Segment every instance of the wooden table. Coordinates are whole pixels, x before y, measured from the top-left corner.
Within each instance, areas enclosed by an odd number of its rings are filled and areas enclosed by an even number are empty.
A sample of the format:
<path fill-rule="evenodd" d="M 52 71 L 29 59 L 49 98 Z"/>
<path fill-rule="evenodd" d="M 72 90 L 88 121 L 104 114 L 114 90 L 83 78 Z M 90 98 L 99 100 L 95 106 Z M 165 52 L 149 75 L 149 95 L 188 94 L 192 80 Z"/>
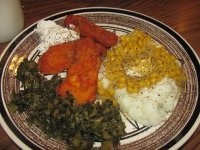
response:
<path fill-rule="evenodd" d="M 152 17 L 159 20 L 178 32 L 182 37 L 186 39 L 200 57 L 200 41 L 199 43 L 200 37 L 200 1 L 198 0 L 148 0 L 149 1 L 143 0 L 21 0 L 22 6 L 24 11 L 25 19 L 25 27 L 26 27 L 39 20 L 49 15 L 63 11 L 76 8 L 87 7 L 99 6 L 106 7 L 113 7 L 126 9 L 134 11 L 139 12 Z M 16 150 L 20 149 L 7 135 L 0 126 L 0 149 L 11 150 Z M 193 135 L 185 145 L 180 148 L 186 150 L 193 149 L 200 149 L 200 125 Z M 5 44 L 0 44 L 0 55 L 4 49 L 8 43 L 3 43 Z"/>

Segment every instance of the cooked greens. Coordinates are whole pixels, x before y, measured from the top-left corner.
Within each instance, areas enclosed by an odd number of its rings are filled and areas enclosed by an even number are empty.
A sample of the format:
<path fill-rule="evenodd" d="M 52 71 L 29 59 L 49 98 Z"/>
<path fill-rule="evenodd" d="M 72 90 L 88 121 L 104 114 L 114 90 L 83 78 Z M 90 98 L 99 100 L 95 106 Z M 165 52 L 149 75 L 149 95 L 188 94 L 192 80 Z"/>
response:
<path fill-rule="evenodd" d="M 39 128 L 46 134 L 50 137 L 66 141 L 71 149 L 91 149 L 95 141 L 98 141 L 102 143 L 101 148 L 104 149 L 109 149 L 113 146 L 116 146 L 119 142 L 120 138 L 125 134 L 125 125 L 122 121 L 119 111 L 119 107 L 113 105 L 111 100 L 105 100 L 91 104 L 87 104 L 80 106 L 74 105 L 75 99 L 69 92 L 66 98 L 59 97 L 56 93 L 56 86 L 62 82 L 62 78 L 58 75 L 54 75 L 49 81 L 37 71 L 37 64 L 33 61 L 24 60 L 20 65 L 18 69 L 17 75 L 17 79 L 22 83 L 23 90 L 21 90 L 17 93 L 12 93 L 12 100 L 9 105 L 10 111 L 14 112 L 17 111 L 22 112 L 26 112 L 28 116 L 28 120 L 27 121 L 31 124 L 33 124 Z"/>

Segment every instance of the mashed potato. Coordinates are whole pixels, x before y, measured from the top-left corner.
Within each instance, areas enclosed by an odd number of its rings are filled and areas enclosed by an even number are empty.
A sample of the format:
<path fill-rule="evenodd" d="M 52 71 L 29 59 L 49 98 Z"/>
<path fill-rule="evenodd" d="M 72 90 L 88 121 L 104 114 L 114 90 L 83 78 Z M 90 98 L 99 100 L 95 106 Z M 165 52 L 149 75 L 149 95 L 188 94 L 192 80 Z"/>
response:
<path fill-rule="evenodd" d="M 176 83 L 176 81 L 170 78 L 164 77 L 161 81 L 149 88 L 146 87 L 141 89 L 139 92 L 130 94 L 127 90 L 126 88 L 116 88 L 113 95 L 124 115 L 125 115 L 130 119 L 134 120 L 143 125 L 148 126 L 155 126 L 166 120 L 169 113 L 173 111 L 180 94 L 180 89 Z M 99 80 L 101 80 L 103 84 L 103 88 L 110 90 L 108 88 L 111 83 L 105 76 L 103 69 L 105 67 L 101 67 L 101 69 L 99 73 Z"/>
<path fill-rule="evenodd" d="M 53 21 L 47 20 L 49 21 L 42 20 L 38 22 L 37 27 L 35 30 L 36 32 L 40 37 L 40 43 L 37 48 L 37 49 L 43 53 L 48 50 L 49 47 L 53 45 L 66 42 L 75 40 L 80 38 L 79 34 L 76 32 L 70 29 L 62 27 L 63 26 L 58 25 Z"/>
<path fill-rule="evenodd" d="M 159 124 L 163 121 L 166 120 L 166 117 L 169 112 L 173 111 L 175 104 L 175 103 L 179 96 L 179 89 L 174 80 L 169 78 L 164 78 L 158 83 L 150 88 L 145 88 L 141 89 L 139 93 L 129 94 L 126 89 L 127 88 L 117 89 L 116 88 L 115 92 L 114 96 L 117 101 L 119 104 L 121 109 L 125 114 L 126 115 L 132 119 L 137 121 L 142 124 L 148 126 L 155 126 Z"/>

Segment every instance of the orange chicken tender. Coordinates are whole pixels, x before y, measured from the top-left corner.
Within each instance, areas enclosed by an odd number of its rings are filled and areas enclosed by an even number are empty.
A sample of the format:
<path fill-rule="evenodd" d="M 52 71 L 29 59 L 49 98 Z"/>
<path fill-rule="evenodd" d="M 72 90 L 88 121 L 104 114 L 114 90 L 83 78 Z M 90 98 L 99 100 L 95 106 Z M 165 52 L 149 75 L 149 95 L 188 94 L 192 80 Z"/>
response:
<path fill-rule="evenodd" d="M 65 20 L 64 25 L 65 23 L 65 26 L 69 27 L 70 25 L 71 24 L 75 26 L 74 30 L 81 34 L 80 35 L 84 37 L 88 37 L 93 39 L 97 42 L 101 43 L 102 45 L 106 47 L 110 47 L 114 45 L 118 42 L 118 36 L 113 33 L 104 29 L 103 28 L 98 26 L 94 23 L 90 21 L 85 17 L 78 15 L 68 15 Z"/>
<path fill-rule="evenodd" d="M 83 62 L 78 63 L 71 66 L 68 72 L 67 78 L 58 86 L 57 90 L 57 94 L 64 97 L 65 96 L 66 96 L 67 91 L 71 91 L 70 92 L 76 99 L 76 105 L 80 105 L 84 104 L 88 102 L 93 102 L 95 99 L 97 90 L 97 86 L 98 74 L 100 67 L 101 66 L 100 57 L 96 57 L 94 56 L 88 59 Z"/>
<path fill-rule="evenodd" d="M 47 52 L 46 52 L 39 58 L 38 63 L 38 67 L 39 71 L 43 74 L 56 74 L 61 72 L 69 68 L 71 65 L 73 61 L 74 57 L 74 42 L 67 42 L 69 43 L 64 43 L 56 45 L 50 47 Z"/>
<path fill-rule="evenodd" d="M 75 97 L 76 101 L 76 105 L 81 105 L 89 102 L 93 102 L 96 98 L 97 86 L 98 74 L 101 64 L 101 55 L 107 50 L 101 44 L 94 42 L 94 40 L 90 38 L 84 38 L 71 42 L 60 44 L 50 47 L 48 51 L 43 54 L 39 59 L 38 64 L 38 68 L 41 73 L 46 74 L 56 74 L 68 69 L 66 78 L 57 88 L 57 94 L 62 97 L 67 96 L 67 92 L 69 92 Z"/>
<path fill-rule="evenodd" d="M 75 42 L 76 51 L 75 58 L 75 62 L 80 62 L 84 61 L 93 56 L 96 56 L 98 57 L 102 54 L 100 53 L 104 53 L 106 50 L 103 46 L 98 43 L 94 42 L 92 39 L 88 38 L 83 38 L 79 40 L 78 39 L 76 43 Z"/>
<path fill-rule="evenodd" d="M 105 52 L 106 50 L 103 46 L 99 44 L 94 42 L 92 39 L 88 38 L 84 38 L 71 42 L 64 43 L 56 45 L 50 47 L 47 52 L 44 53 L 39 59 L 38 63 L 38 67 L 39 71 L 43 74 L 56 74 L 61 72 L 69 68 L 74 62 L 78 62 L 83 61 L 91 57 L 92 56 L 99 56 L 100 54 Z"/>

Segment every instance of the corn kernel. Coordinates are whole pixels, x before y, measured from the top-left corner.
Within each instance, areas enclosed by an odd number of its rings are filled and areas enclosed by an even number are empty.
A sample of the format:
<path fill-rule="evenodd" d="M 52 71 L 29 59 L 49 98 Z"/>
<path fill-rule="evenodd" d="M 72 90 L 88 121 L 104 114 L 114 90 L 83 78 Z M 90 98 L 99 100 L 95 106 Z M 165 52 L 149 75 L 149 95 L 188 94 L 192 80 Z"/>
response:
<path fill-rule="evenodd" d="M 102 88 L 98 88 L 98 94 L 100 95 L 104 95 L 105 93 L 103 89 Z"/>
<path fill-rule="evenodd" d="M 134 93 L 134 88 L 128 87 L 126 87 L 128 93 Z"/>
<path fill-rule="evenodd" d="M 130 93 L 138 92 L 141 88 L 150 86 L 157 83 L 159 81 L 164 77 L 169 77 L 174 79 L 180 83 L 185 80 L 185 76 L 182 69 L 178 65 L 176 62 L 176 57 L 169 53 L 164 46 L 153 43 L 151 36 L 146 34 L 142 31 L 136 29 L 128 35 L 124 35 L 120 36 L 120 44 L 113 48 L 107 52 L 107 60 L 104 64 L 106 73 L 106 77 L 113 83 L 111 90 L 103 93 L 108 96 L 113 94 L 114 85 L 118 88 L 122 88 L 126 87 Z M 124 62 L 135 62 L 131 65 L 136 65 L 140 64 L 142 59 L 150 59 L 150 65 L 143 65 L 144 70 L 150 67 L 150 73 L 145 74 L 145 77 L 139 80 L 134 77 L 130 78 L 125 74 L 123 73 L 125 69 L 124 68 Z M 102 87 L 101 83 L 98 83 L 98 86 Z M 178 79 L 177 76 L 181 76 Z M 127 65 L 130 66 L 131 63 Z"/>
<path fill-rule="evenodd" d="M 125 84 L 123 83 L 117 83 L 117 88 L 119 88 L 120 89 L 125 87 Z"/>
<path fill-rule="evenodd" d="M 108 91 L 110 95 L 113 95 L 114 93 L 114 89 L 113 88 L 109 88 Z"/>

